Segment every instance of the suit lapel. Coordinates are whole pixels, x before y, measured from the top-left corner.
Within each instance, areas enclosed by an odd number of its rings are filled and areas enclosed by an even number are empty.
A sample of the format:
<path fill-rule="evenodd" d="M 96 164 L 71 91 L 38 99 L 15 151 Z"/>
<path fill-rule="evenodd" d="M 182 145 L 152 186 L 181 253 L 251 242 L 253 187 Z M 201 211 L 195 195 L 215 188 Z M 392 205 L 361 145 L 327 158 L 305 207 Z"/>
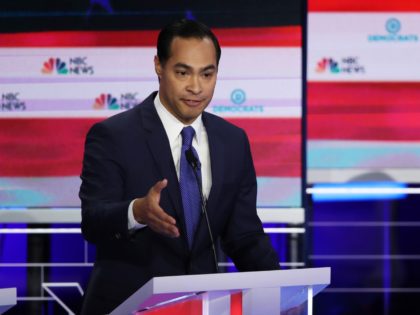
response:
<path fill-rule="evenodd" d="M 212 185 L 208 199 L 208 210 L 211 211 L 213 207 L 212 206 L 217 203 L 217 201 L 221 192 L 222 181 L 224 172 L 224 149 L 222 141 L 223 137 L 211 122 L 208 116 L 203 113 L 203 121 L 207 131 L 209 147 L 211 167 L 212 179 Z"/>
<path fill-rule="evenodd" d="M 209 147 L 211 168 L 212 180 L 212 184 L 209 196 L 207 202 L 207 211 L 210 223 L 214 228 L 214 223 L 212 219 L 214 216 L 214 212 L 217 211 L 217 206 L 221 190 L 224 171 L 224 148 L 222 140 L 223 139 L 223 135 L 219 133 L 215 125 L 211 123 L 211 118 L 204 111 L 203 116 L 203 122 L 207 132 Z M 199 248 L 202 242 L 209 239 L 206 223 L 204 217 L 202 217 L 198 229 L 194 245 L 194 249 Z"/>
<path fill-rule="evenodd" d="M 154 97 L 157 95 L 154 93 L 141 104 L 141 113 L 143 125 L 146 130 L 146 141 L 160 174 L 161 179 L 166 178 L 168 181 L 167 191 L 177 216 L 179 218 L 178 225 L 182 231 L 181 234 L 186 236 L 186 231 L 180 193 L 178 180 L 168 138 L 166 134 L 162 123 L 158 115 L 154 106 Z"/>

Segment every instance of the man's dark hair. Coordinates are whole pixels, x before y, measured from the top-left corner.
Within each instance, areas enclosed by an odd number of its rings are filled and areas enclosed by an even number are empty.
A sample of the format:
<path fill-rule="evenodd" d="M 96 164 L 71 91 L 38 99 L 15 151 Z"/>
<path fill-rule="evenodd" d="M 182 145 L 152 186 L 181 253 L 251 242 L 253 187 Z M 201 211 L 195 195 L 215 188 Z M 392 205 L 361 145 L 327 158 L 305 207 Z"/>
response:
<path fill-rule="evenodd" d="M 170 50 L 172 41 L 176 37 L 180 37 L 185 39 L 192 38 L 200 39 L 209 38 L 213 43 L 215 48 L 216 54 L 216 60 L 218 65 L 221 55 L 221 49 L 217 38 L 211 30 L 205 25 L 197 21 L 185 19 L 181 19 L 169 24 L 162 29 L 159 34 L 157 44 L 157 55 L 161 64 L 165 64 L 165 63 L 170 57 L 171 52 Z"/>

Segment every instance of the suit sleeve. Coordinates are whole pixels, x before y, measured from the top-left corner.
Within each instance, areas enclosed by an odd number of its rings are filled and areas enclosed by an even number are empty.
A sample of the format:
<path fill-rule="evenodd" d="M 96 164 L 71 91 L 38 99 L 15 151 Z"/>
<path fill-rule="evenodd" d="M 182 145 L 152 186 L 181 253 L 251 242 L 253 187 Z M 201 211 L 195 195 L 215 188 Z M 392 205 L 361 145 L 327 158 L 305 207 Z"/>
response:
<path fill-rule="evenodd" d="M 239 271 L 247 271 L 270 270 L 279 269 L 279 262 L 278 257 L 271 244 L 269 237 L 264 233 L 262 225 L 256 211 L 256 203 L 257 187 L 256 176 L 251 154 L 249 142 L 245 132 L 243 132 L 243 148 L 242 155 L 238 156 L 239 160 L 242 156 L 242 170 L 239 177 L 240 178 L 239 185 L 232 213 L 222 238 L 222 247 L 226 254 L 231 257 L 236 266 Z"/>
<path fill-rule="evenodd" d="M 94 243 L 111 239 L 119 239 L 124 237 L 128 237 L 127 218 L 127 210 L 131 200 L 124 200 L 124 173 L 122 157 L 118 149 L 118 141 L 102 122 L 93 126 L 88 133 L 85 143 L 85 150 L 81 177 L 82 183 L 80 189 L 79 196 L 81 200 L 82 212 L 82 224 L 81 224 L 83 236 L 89 241 Z"/>

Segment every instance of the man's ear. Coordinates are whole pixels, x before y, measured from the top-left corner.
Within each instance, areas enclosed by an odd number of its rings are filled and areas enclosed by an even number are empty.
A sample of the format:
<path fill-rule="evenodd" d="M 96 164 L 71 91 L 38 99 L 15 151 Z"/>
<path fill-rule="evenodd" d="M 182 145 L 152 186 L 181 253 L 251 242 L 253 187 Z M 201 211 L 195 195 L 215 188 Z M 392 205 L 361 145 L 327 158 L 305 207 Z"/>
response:
<path fill-rule="evenodd" d="M 161 78 L 162 72 L 162 66 L 157 55 L 155 55 L 154 59 L 155 71 L 159 79 Z"/>

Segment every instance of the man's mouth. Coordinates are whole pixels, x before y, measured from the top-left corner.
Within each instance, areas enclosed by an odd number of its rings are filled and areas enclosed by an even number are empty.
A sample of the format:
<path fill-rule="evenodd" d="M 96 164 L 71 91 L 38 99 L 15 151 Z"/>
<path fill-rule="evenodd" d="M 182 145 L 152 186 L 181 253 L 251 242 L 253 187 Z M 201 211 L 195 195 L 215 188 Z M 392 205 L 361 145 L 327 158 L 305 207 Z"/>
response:
<path fill-rule="evenodd" d="M 200 100 L 194 99 L 188 99 L 185 98 L 181 100 L 188 106 L 193 107 L 199 106 L 202 102 L 204 100 L 198 99 Z"/>

